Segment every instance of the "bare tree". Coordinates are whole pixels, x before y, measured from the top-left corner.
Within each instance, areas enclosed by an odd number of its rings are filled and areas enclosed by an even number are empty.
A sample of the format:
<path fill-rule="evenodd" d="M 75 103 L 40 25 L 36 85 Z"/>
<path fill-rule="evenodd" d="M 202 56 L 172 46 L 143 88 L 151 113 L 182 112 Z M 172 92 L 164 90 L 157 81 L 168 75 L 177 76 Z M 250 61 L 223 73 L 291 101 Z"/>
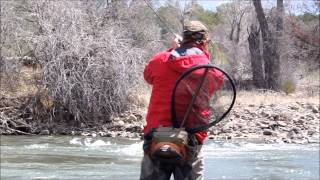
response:
<path fill-rule="evenodd" d="M 242 29 L 241 26 L 243 19 L 245 15 L 249 10 L 248 2 L 236 0 L 233 0 L 232 2 L 221 6 L 221 7 L 218 8 L 218 10 L 223 16 L 224 21 L 229 25 L 229 32 L 228 34 L 229 40 L 234 41 L 237 43 L 239 43 L 240 37 L 240 33 Z"/>
<path fill-rule="evenodd" d="M 212 28 L 213 29 L 212 37 L 216 44 L 214 45 L 220 47 L 214 49 L 216 50 L 212 52 L 213 56 L 219 55 L 221 57 L 215 59 L 214 63 L 222 62 L 219 65 L 228 71 L 231 76 L 235 79 L 239 87 L 250 88 L 247 82 L 247 80 L 251 79 L 251 67 L 247 65 L 250 63 L 250 57 L 248 45 L 247 40 L 248 34 L 243 31 L 246 27 L 248 23 L 251 23 L 251 19 L 250 12 L 252 9 L 249 2 L 238 1 L 236 0 L 229 3 L 223 4 L 217 8 L 217 12 L 223 23 L 221 23 Z"/>
<path fill-rule="evenodd" d="M 252 72 L 252 76 L 253 84 L 258 88 L 265 88 L 264 83 L 264 77 L 263 64 L 263 60 L 261 55 L 260 46 L 260 30 L 257 26 L 256 24 L 251 24 L 250 29 L 248 32 L 249 34 L 248 39 L 250 54 L 250 59 Z"/>
<path fill-rule="evenodd" d="M 253 2 L 259 23 L 262 36 L 263 44 L 263 56 L 265 72 L 265 78 L 266 88 L 278 91 L 280 90 L 280 58 L 278 50 L 277 52 L 278 43 L 274 36 L 272 34 L 269 28 L 267 20 L 261 4 L 261 0 L 253 0 Z M 282 0 L 279 0 L 278 4 L 280 5 L 283 4 Z M 283 7 L 281 10 L 279 6 L 279 11 L 283 11 Z"/>
<path fill-rule="evenodd" d="M 303 6 L 298 8 L 305 13 L 297 15 L 291 11 L 290 7 L 287 7 L 289 14 L 285 16 L 284 23 L 285 27 L 285 31 L 284 35 L 286 43 L 288 53 L 288 61 L 284 66 L 283 64 L 283 69 L 288 70 L 288 66 L 293 63 L 294 67 L 290 70 L 296 74 L 296 80 L 301 78 L 306 77 L 311 73 L 318 70 L 320 66 L 320 32 L 319 17 L 316 13 L 320 6 L 314 6 L 314 9 L 309 9 Z M 318 2 L 314 2 L 315 4 Z"/>

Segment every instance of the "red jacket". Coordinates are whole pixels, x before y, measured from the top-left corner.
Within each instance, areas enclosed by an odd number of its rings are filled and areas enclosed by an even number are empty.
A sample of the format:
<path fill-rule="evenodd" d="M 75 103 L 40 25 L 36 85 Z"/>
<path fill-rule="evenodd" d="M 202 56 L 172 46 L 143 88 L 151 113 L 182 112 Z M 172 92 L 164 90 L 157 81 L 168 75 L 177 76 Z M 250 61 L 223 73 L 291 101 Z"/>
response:
<path fill-rule="evenodd" d="M 147 116 L 146 118 L 147 124 L 144 129 L 145 134 L 152 128 L 157 128 L 160 126 L 172 126 L 171 115 L 171 97 L 172 93 L 175 83 L 182 72 L 196 65 L 207 64 L 209 63 L 209 55 L 206 51 L 202 54 L 191 55 L 185 56 L 180 56 L 173 60 L 169 60 L 172 49 L 168 49 L 170 50 L 154 55 L 146 66 L 144 72 L 144 78 L 149 84 L 153 85 L 152 90 L 151 96 L 149 104 Z M 197 140 L 202 144 L 207 135 L 207 131 L 205 131 L 195 133 Z"/>

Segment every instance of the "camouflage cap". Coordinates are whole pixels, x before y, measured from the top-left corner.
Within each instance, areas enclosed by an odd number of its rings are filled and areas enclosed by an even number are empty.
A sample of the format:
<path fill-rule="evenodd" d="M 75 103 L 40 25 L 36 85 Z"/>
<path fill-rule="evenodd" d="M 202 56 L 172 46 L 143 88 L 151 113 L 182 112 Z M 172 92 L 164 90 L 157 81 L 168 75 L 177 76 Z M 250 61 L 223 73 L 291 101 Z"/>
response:
<path fill-rule="evenodd" d="M 183 32 L 200 32 L 207 33 L 208 31 L 207 27 L 202 23 L 199 21 L 189 21 L 185 22 L 183 29 Z"/>
<path fill-rule="evenodd" d="M 200 43 L 202 43 L 205 39 L 209 37 L 209 32 L 206 26 L 199 21 L 188 21 L 184 23 L 183 32 L 183 40 L 181 44 L 185 44 L 193 42 Z"/>

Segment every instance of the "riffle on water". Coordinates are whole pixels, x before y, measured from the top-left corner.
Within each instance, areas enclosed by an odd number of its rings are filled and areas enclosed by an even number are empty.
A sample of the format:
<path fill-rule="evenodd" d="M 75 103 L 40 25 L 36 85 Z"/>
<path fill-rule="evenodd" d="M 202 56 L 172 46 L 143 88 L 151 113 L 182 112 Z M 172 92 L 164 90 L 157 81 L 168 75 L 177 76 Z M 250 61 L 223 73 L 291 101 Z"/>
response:
<path fill-rule="evenodd" d="M 69 136 L 1 136 L 1 179 L 93 179 L 120 179 L 122 180 L 139 179 L 140 168 L 140 164 L 143 153 L 141 140 L 133 139 L 105 138 L 89 138 Z M 212 179 L 319 179 L 319 144 L 295 145 L 297 144 L 265 144 L 256 142 L 238 141 L 216 141 L 208 140 L 203 148 L 203 154 L 205 158 L 205 179 L 211 180 Z"/>

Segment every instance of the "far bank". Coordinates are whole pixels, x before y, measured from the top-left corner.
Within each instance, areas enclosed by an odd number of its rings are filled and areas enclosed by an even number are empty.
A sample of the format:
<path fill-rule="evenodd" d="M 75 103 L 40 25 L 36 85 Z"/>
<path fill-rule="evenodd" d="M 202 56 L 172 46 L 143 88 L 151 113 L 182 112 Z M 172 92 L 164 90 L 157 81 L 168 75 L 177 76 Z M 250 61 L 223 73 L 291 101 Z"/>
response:
<path fill-rule="evenodd" d="M 263 141 L 267 143 L 298 143 L 302 144 L 309 143 L 319 143 L 319 121 L 320 117 L 319 110 L 319 96 L 312 96 L 308 97 L 301 94 L 288 95 L 274 92 L 252 91 L 240 91 L 238 95 L 235 107 L 227 117 L 221 122 L 209 130 L 209 139 L 243 139 Z M 128 111 L 117 116 L 112 117 L 96 125 L 86 125 L 85 123 L 69 122 L 65 118 L 57 122 L 50 121 L 50 119 L 34 120 L 24 106 L 27 102 L 29 98 L 1 98 L 0 115 L 1 122 L 0 131 L 1 135 L 72 135 L 112 137 L 142 138 L 142 131 L 145 120 L 146 107 L 130 111 Z M 146 95 L 146 102 L 148 98 Z"/>

